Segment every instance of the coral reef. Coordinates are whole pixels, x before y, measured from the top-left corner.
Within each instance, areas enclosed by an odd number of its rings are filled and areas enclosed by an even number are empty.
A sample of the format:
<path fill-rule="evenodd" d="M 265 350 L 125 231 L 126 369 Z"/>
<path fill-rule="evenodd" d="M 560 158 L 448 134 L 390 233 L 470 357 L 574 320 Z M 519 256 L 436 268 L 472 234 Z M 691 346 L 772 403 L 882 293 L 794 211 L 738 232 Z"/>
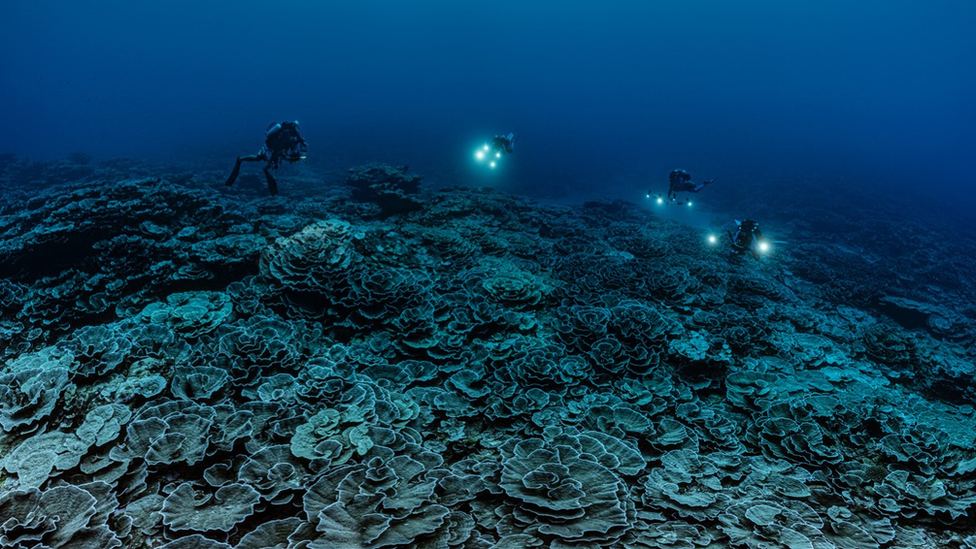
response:
<path fill-rule="evenodd" d="M 354 168 L 341 192 L 291 201 L 224 194 L 220 190 L 187 186 L 192 177 L 143 178 L 144 165 L 121 160 L 88 167 L 85 173 L 0 157 L 5 194 L 0 207 L 0 544 L 5 547 L 96 548 L 114 547 L 330 549 L 340 547 L 627 549 L 976 547 L 976 383 L 976 316 L 971 301 L 973 263 L 955 254 L 951 270 L 921 286 L 911 275 L 869 276 L 870 266 L 897 262 L 883 253 L 890 240 L 854 253 L 825 238 L 762 261 L 739 261 L 698 242 L 694 232 L 621 201 L 592 201 L 577 207 L 544 206 L 488 189 L 421 190 L 419 175 L 378 163 Z M 852 220 L 835 218 L 844 231 L 864 230 Z"/>
<path fill-rule="evenodd" d="M 382 163 L 370 163 L 365 165 L 350 169 L 346 184 L 352 188 L 352 198 L 359 201 L 373 203 L 379 207 L 382 214 L 386 216 L 418 210 L 423 205 L 417 196 L 422 175 L 408 173 L 408 166 L 393 167 Z"/>

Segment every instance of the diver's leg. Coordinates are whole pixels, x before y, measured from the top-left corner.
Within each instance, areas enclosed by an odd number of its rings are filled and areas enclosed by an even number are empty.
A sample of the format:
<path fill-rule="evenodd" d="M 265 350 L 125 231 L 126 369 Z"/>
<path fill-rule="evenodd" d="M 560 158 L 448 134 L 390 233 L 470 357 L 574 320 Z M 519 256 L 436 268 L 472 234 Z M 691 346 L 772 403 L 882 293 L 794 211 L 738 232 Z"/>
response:
<path fill-rule="evenodd" d="M 227 180 L 224 186 L 231 186 L 236 180 L 238 178 L 242 162 L 250 162 L 264 160 L 264 155 L 259 154 L 257 155 L 253 155 L 239 156 L 236 161 L 235 166 Z"/>
<path fill-rule="evenodd" d="M 714 182 L 714 178 L 713 180 L 707 180 L 695 186 L 693 190 L 691 191 L 696 193 L 700 191 L 708 185 L 712 184 Z"/>
<path fill-rule="evenodd" d="M 270 171 L 269 167 L 266 166 L 264 169 L 264 173 L 266 177 L 267 182 L 269 191 L 272 196 L 278 195 L 278 190 L 276 182 Z"/>
<path fill-rule="evenodd" d="M 230 175 L 226 181 L 224 186 L 231 186 L 235 182 L 239 175 L 241 165 L 243 161 L 242 158 L 244 157 L 238 157 L 236 161 L 235 165 Z"/>

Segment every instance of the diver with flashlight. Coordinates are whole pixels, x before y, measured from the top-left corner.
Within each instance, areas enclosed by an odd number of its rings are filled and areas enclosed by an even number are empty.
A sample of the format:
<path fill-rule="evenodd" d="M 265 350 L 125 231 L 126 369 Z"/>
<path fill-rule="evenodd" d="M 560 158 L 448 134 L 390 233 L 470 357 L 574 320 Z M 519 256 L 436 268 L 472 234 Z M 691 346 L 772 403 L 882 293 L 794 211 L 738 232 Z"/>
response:
<path fill-rule="evenodd" d="M 693 182 L 689 173 L 682 169 L 675 169 L 669 175 L 669 187 L 666 196 L 658 195 L 652 195 L 649 190 L 648 196 L 656 196 L 658 204 L 663 204 L 665 200 L 681 205 L 691 205 L 691 198 L 680 201 L 677 200 L 677 193 L 682 192 L 697 193 L 707 186 L 713 183 L 716 179 L 706 180 L 698 184 Z"/>
<path fill-rule="evenodd" d="M 298 121 L 285 121 L 273 124 L 266 129 L 265 146 L 255 155 L 239 156 L 232 171 L 225 184 L 231 187 L 238 177 L 242 162 L 253 162 L 268 161 L 263 169 L 270 194 L 277 195 L 278 189 L 277 184 L 270 170 L 277 170 L 282 159 L 292 164 L 306 159 L 307 145 L 298 127 Z"/>
<path fill-rule="evenodd" d="M 492 140 L 492 149 L 498 157 L 513 153 L 515 144 L 519 138 L 513 133 L 511 132 L 505 136 L 495 136 Z"/>
<path fill-rule="evenodd" d="M 505 136 L 496 135 L 491 141 L 490 145 L 486 143 L 480 148 L 475 151 L 475 158 L 480 161 L 488 160 L 489 167 L 494 168 L 497 166 L 497 161 L 506 155 L 513 153 L 515 144 L 518 140 L 518 136 L 511 132 Z"/>
<path fill-rule="evenodd" d="M 733 252 L 740 254 L 750 252 L 754 258 L 758 259 L 762 253 L 768 250 L 768 244 L 762 238 L 762 233 L 757 222 L 749 219 L 742 221 L 736 220 L 737 228 L 735 235 L 730 231 L 727 231 L 731 244 Z"/>

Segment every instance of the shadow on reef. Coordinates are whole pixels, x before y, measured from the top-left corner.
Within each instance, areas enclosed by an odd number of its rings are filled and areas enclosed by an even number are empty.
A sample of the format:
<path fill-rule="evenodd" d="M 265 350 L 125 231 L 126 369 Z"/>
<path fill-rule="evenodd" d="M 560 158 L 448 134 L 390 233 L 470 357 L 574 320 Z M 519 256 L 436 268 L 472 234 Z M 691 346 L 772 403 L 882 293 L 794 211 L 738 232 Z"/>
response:
<path fill-rule="evenodd" d="M 967 314 L 932 304 L 954 288 L 917 287 L 911 277 L 882 289 L 860 264 L 844 271 L 846 252 L 829 241 L 817 249 L 798 246 L 762 261 L 732 261 L 686 228 L 651 216 L 631 203 L 595 200 L 577 207 L 551 207 L 487 189 L 426 190 L 405 169 L 375 164 L 352 169 L 346 185 L 300 199 L 223 193 L 201 173 L 189 178 L 95 177 L 35 190 L 11 185 L 1 208 L 0 337 L 0 537 L 17 547 L 307 548 L 386 547 L 493 549 L 516 547 L 648 549 L 974 547 L 976 495 L 973 322 Z M 806 228 L 796 225 L 791 239 L 802 240 Z"/>

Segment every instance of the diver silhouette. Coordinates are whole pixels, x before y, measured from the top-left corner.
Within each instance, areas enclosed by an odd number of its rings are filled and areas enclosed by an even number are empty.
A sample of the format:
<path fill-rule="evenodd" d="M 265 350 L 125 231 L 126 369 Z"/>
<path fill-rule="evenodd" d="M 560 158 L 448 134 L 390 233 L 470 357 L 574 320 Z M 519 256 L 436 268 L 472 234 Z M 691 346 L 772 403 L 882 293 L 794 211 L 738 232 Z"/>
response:
<path fill-rule="evenodd" d="M 263 169 L 270 194 L 278 195 L 278 186 L 270 170 L 276 170 L 282 160 L 293 163 L 306 159 L 307 144 L 302 136 L 298 126 L 298 121 L 286 121 L 270 125 L 266 131 L 265 145 L 256 155 L 239 156 L 232 171 L 225 184 L 227 186 L 233 185 L 239 175 L 242 162 L 253 162 L 268 161 Z"/>

